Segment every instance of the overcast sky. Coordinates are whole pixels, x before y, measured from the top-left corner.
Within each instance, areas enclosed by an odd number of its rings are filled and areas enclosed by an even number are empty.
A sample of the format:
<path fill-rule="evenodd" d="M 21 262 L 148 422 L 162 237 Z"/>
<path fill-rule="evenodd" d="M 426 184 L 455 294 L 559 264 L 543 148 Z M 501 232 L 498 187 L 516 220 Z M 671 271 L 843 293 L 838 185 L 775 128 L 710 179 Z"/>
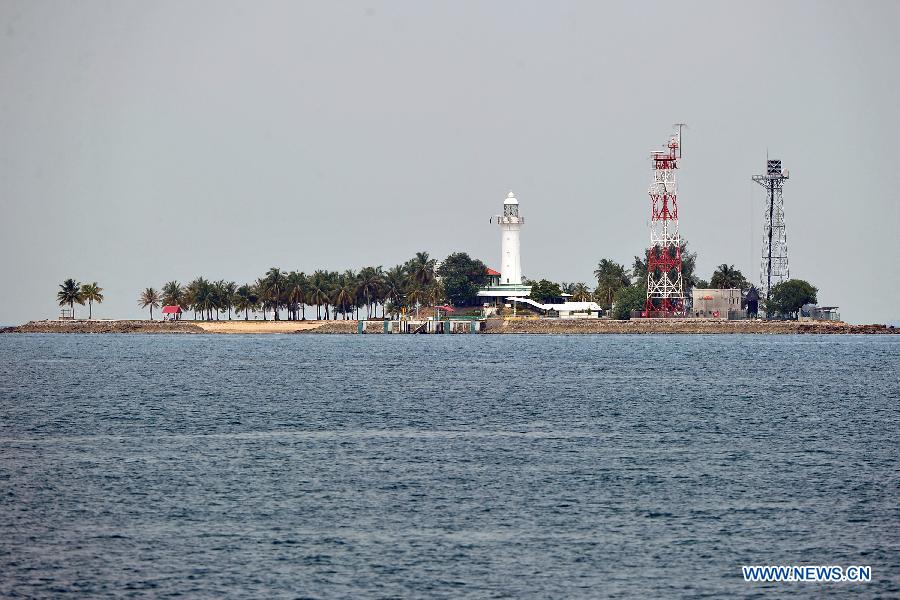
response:
<path fill-rule="evenodd" d="M 900 321 L 900 205 L 900 35 L 900 2 L 305 2 L 0 2 L 0 283 L 0 324 L 57 316 L 56 287 L 66 277 L 99 282 L 107 297 L 95 317 L 140 317 L 137 298 L 142 288 L 198 276 L 249 283 L 272 266 L 308 271 L 397 264 L 422 249 L 439 258 L 461 249 L 498 268 L 499 228 L 488 222 L 511 188 L 521 201 L 523 271 L 527 277 L 590 282 L 598 259 L 608 257 L 629 265 L 648 243 L 650 151 L 664 144 L 675 122 L 688 122 L 679 177 L 681 232 L 698 254 L 698 274 L 706 279 L 719 263 L 731 263 L 758 282 L 765 192 L 749 178 L 763 171 L 767 151 L 791 172 L 784 198 L 791 274 L 818 285 L 820 303 L 840 306 L 845 321 L 870 322 Z"/>

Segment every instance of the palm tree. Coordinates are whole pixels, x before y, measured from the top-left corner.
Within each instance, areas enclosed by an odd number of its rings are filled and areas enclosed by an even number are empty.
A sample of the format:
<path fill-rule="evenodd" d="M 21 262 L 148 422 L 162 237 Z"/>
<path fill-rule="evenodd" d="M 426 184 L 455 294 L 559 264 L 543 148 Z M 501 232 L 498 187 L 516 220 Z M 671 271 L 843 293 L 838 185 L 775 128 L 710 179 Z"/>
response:
<path fill-rule="evenodd" d="M 267 299 L 274 311 L 274 320 L 279 321 L 279 307 L 282 303 L 282 297 L 284 290 L 285 282 L 285 278 L 280 269 L 273 267 L 266 273 L 265 278 L 266 283 Z"/>
<path fill-rule="evenodd" d="M 367 318 L 372 318 L 372 313 L 373 303 L 377 301 L 383 284 L 383 270 L 381 266 L 378 267 L 366 267 L 361 270 L 358 277 L 359 283 L 358 290 L 360 294 L 364 299 L 367 310 Z"/>
<path fill-rule="evenodd" d="M 377 317 L 377 309 L 378 305 L 381 305 L 382 311 L 382 319 L 385 315 L 385 303 L 387 299 L 387 295 L 385 287 L 385 274 L 381 266 L 376 268 L 376 269 L 379 280 L 374 296 L 372 298 L 374 305 L 373 311 L 375 312 L 375 316 Z"/>
<path fill-rule="evenodd" d="M 204 320 L 212 320 L 212 310 L 215 306 L 215 295 L 213 285 L 203 277 L 199 277 L 187 285 L 186 297 L 185 301 L 190 304 L 195 313 L 199 312 L 201 316 Z"/>
<path fill-rule="evenodd" d="M 308 301 L 316 306 L 317 321 L 321 319 L 320 309 L 322 304 L 327 304 L 328 300 L 328 277 L 326 271 L 318 270 L 313 273 L 309 283 L 309 292 Z"/>
<path fill-rule="evenodd" d="M 73 279 L 69 278 L 59 285 L 60 290 L 56 293 L 59 306 L 69 305 L 72 318 L 74 318 L 74 303 L 84 305 L 84 299 L 81 284 Z"/>
<path fill-rule="evenodd" d="M 258 299 L 258 304 L 263 316 L 263 321 L 267 320 L 266 310 L 271 306 L 269 299 L 270 294 L 269 287 L 269 283 L 263 278 L 258 279 L 253 287 L 256 291 Z"/>
<path fill-rule="evenodd" d="M 183 304 L 183 308 L 190 308 L 194 313 L 194 318 L 196 321 L 197 317 L 198 307 L 197 300 L 200 283 L 201 278 L 198 278 L 188 284 L 184 289 Z"/>
<path fill-rule="evenodd" d="M 338 276 L 337 281 L 333 289 L 331 302 L 335 307 L 335 318 L 337 318 L 337 312 L 340 311 L 346 320 L 349 311 L 355 300 L 355 291 L 356 287 L 355 276 L 353 272 L 349 270 L 343 274 Z"/>
<path fill-rule="evenodd" d="M 582 282 L 577 282 L 579 283 L 572 284 L 571 291 L 573 301 L 578 302 L 589 302 L 592 298 L 591 292 L 586 284 Z"/>
<path fill-rule="evenodd" d="M 251 286 L 245 284 L 237 288 L 234 297 L 234 307 L 237 312 L 244 312 L 245 316 L 245 320 L 249 320 L 249 311 L 254 308 L 253 293 Z"/>
<path fill-rule="evenodd" d="M 149 307 L 150 313 L 150 320 L 153 321 L 153 309 L 159 307 L 159 303 L 160 297 L 157 291 L 154 288 L 150 287 L 144 290 L 140 296 L 138 302 L 143 309 Z"/>
<path fill-rule="evenodd" d="M 419 306 L 427 298 L 427 289 L 416 282 L 412 282 L 406 291 L 405 296 L 410 305 L 415 305 L 416 309 L 416 316 L 419 317 Z"/>
<path fill-rule="evenodd" d="M 436 261 L 430 258 L 428 252 L 417 252 L 415 257 L 407 263 L 407 269 L 412 279 L 421 286 L 425 286 L 431 283 L 435 277 L 435 271 Z"/>
<path fill-rule="evenodd" d="M 232 317 L 231 312 L 236 298 L 236 294 L 238 287 L 235 281 L 230 281 L 225 284 L 225 294 L 227 302 L 228 318 L 230 321 Z"/>
<path fill-rule="evenodd" d="M 408 275 L 402 265 L 398 265 L 388 271 L 384 277 L 382 294 L 386 299 L 390 300 L 393 311 L 399 312 L 403 304 L 405 291 L 408 286 Z"/>
<path fill-rule="evenodd" d="M 330 314 L 331 300 L 334 296 L 335 291 L 339 284 L 339 273 L 332 271 L 326 271 L 326 289 L 327 291 L 325 307 L 325 319 L 327 320 L 331 319 Z M 336 313 L 335 318 L 336 320 Z"/>
<path fill-rule="evenodd" d="M 608 259 L 602 259 L 594 273 L 598 283 L 595 293 L 597 299 L 606 309 L 610 308 L 613 298 L 618 291 L 623 288 L 631 285 L 630 275 L 623 265 Z M 636 268 L 640 267 L 637 263 L 639 259 L 635 257 Z"/>
<path fill-rule="evenodd" d="M 302 272 L 291 271 L 287 276 L 286 291 L 286 298 L 288 305 L 289 313 L 289 318 L 293 320 L 298 320 L 298 315 L 302 313 L 305 321 L 305 306 L 308 284 L 306 275 Z"/>
<path fill-rule="evenodd" d="M 176 306 L 185 307 L 189 304 L 186 300 L 186 290 L 176 281 L 170 281 L 163 286 L 161 292 L 161 303 L 165 306 Z"/>
<path fill-rule="evenodd" d="M 235 282 L 227 282 L 223 280 L 219 280 L 213 284 L 213 306 L 216 311 L 216 317 L 218 321 L 219 311 L 227 311 L 228 319 L 231 320 L 231 312 L 234 302 L 234 296 L 236 292 L 237 286 Z"/>
<path fill-rule="evenodd" d="M 250 285 L 249 302 L 251 311 L 258 311 L 261 307 L 261 298 L 259 288 L 255 285 Z"/>
<path fill-rule="evenodd" d="M 444 288 L 440 280 L 435 279 L 432 283 L 426 290 L 425 299 L 432 306 L 438 306 L 444 299 L 445 293 Z"/>
<path fill-rule="evenodd" d="M 94 282 L 81 285 L 81 292 L 83 300 L 88 302 L 89 310 L 89 321 L 92 317 L 92 303 L 96 301 L 99 305 L 104 299 L 103 293 L 103 288 L 99 287 L 98 282 Z"/>
<path fill-rule="evenodd" d="M 732 265 L 725 264 L 723 263 L 717 267 L 712 276 L 709 283 L 711 287 L 718 289 L 726 289 L 737 288 L 743 290 L 749 288 L 749 284 L 741 272 Z"/>

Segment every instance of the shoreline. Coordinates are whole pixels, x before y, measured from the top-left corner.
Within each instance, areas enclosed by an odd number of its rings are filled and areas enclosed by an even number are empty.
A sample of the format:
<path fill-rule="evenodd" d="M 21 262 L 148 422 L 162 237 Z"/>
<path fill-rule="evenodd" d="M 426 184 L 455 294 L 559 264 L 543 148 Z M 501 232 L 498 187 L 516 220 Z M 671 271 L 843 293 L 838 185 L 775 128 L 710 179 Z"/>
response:
<path fill-rule="evenodd" d="M 175 321 L 123 320 L 39 320 L 26 323 L 22 325 L 0 329 L 0 333 L 96 334 L 103 333 L 126 334 L 130 333 L 149 334 L 219 334 L 223 335 L 244 334 L 293 334 L 322 329 L 326 332 L 335 332 L 332 323 L 346 323 L 345 327 L 339 327 L 340 333 L 345 328 L 347 333 L 356 332 L 356 321 L 245 321 L 241 320 L 199 321 L 180 320 Z"/>
<path fill-rule="evenodd" d="M 485 329 L 481 334 L 579 335 L 592 334 L 752 334 L 775 335 L 820 334 L 898 334 L 900 329 L 883 325 L 851 325 L 843 322 L 753 321 L 735 321 L 704 319 L 638 319 L 627 321 L 599 319 L 500 319 L 487 319 Z M 313 333 L 320 334 L 357 334 L 357 320 L 301 321 L 247 321 L 241 320 L 197 321 L 95 320 L 42 320 L 0 329 L 0 333 L 44 333 L 61 334 L 94 333 L 209 334 L 224 335 Z M 364 335 L 383 335 L 380 329 L 372 327 Z"/>

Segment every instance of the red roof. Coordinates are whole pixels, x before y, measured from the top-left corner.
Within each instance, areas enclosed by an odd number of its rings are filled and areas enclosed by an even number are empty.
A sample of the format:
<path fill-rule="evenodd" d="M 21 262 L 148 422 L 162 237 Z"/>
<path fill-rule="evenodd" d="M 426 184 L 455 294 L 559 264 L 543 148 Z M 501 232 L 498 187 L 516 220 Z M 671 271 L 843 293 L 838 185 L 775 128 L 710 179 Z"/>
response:
<path fill-rule="evenodd" d="M 487 266 L 486 271 L 487 275 L 492 276 L 501 276 L 501 273 L 492 269 L 488 267 Z"/>
<path fill-rule="evenodd" d="M 162 312 L 164 314 L 178 314 L 182 313 L 181 307 L 176 305 L 168 305 L 163 307 Z"/>
<path fill-rule="evenodd" d="M 434 306 L 435 309 L 442 310 L 446 312 L 455 312 L 454 308 L 448 305 L 444 305 L 440 306 Z"/>

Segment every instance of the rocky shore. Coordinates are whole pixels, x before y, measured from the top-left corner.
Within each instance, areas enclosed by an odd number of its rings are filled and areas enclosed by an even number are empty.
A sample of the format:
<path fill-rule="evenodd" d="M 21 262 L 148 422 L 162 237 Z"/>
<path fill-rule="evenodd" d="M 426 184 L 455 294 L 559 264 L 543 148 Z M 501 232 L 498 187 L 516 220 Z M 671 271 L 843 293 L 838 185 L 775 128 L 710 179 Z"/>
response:
<path fill-rule="evenodd" d="M 357 334 L 357 320 L 336 320 L 334 321 L 321 321 L 317 327 L 296 332 L 298 333 L 329 334 Z"/>
<path fill-rule="evenodd" d="M 204 333 L 203 329 L 195 324 L 178 321 L 170 321 L 166 322 L 158 321 L 130 320 L 43 320 L 41 321 L 31 321 L 21 326 L 2 328 L 0 333 L 170 333 L 189 334 Z"/>
<path fill-rule="evenodd" d="M 488 319 L 484 333 L 489 334 L 898 334 L 900 329 L 883 325 L 852 325 L 841 322 L 739 321 L 693 319 L 639 319 L 628 321 L 597 319 L 502 319 Z M 44 320 L 30 322 L 20 326 L 0 329 L 0 333 L 93 333 L 266 334 L 280 333 L 357 334 L 357 320 L 319 321 L 213 321 L 209 322 L 125 320 L 78 320 L 72 321 Z M 381 329 L 371 328 L 367 333 L 378 333 Z"/>
<path fill-rule="evenodd" d="M 492 334 L 514 333 L 531 334 L 803 334 L 885 334 L 900 333 L 900 330 L 882 325 L 852 325 L 841 322 L 754 321 L 750 320 L 736 321 L 696 319 L 638 319 L 627 321 L 596 319 L 506 319 L 489 320 L 485 333 Z"/>

